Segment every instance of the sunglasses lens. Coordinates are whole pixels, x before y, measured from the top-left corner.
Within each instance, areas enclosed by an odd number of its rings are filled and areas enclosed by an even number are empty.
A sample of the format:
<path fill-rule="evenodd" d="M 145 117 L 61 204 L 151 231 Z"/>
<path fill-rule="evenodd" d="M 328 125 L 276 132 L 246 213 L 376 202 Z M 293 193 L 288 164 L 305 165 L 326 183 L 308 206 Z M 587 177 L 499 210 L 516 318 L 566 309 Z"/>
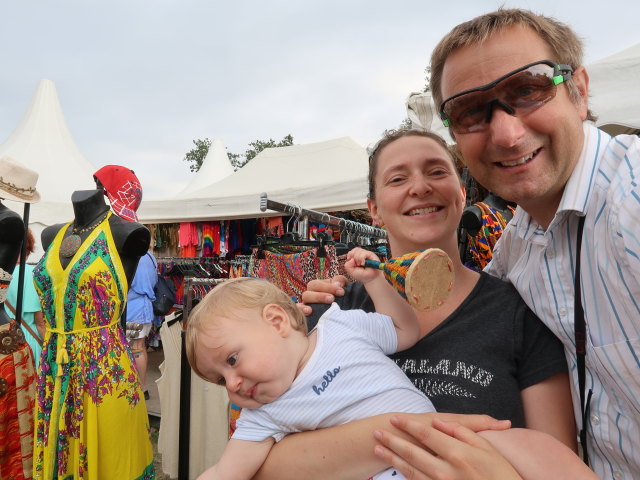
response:
<path fill-rule="evenodd" d="M 518 71 L 500 81 L 491 88 L 486 90 L 474 90 L 446 101 L 443 107 L 444 113 L 449 121 L 449 125 L 455 133 L 469 133 L 485 130 L 488 125 L 487 120 L 491 118 L 491 109 L 504 105 L 510 107 L 518 116 L 535 110 L 553 98 L 556 92 L 556 85 L 552 82 L 554 72 L 552 67 L 546 64 L 536 64 L 524 70 Z"/>

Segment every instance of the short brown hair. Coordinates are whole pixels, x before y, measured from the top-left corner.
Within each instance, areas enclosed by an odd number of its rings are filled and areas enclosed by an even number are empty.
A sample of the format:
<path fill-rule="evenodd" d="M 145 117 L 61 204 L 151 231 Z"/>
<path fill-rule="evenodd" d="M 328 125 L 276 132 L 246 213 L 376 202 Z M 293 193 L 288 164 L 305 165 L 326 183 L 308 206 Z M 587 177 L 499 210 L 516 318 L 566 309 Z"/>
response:
<path fill-rule="evenodd" d="M 563 64 L 568 64 L 575 70 L 582 65 L 583 57 L 583 48 L 582 41 L 569 26 L 553 18 L 540 15 L 524 9 L 501 9 L 479 16 L 469 21 L 460 24 L 452 29 L 438 44 L 432 52 L 430 66 L 431 70 L 430 87 L 436 108 L 439 110 L 443 100 L 441 88 L 442 76 L 445 62 L 451 53 L 460 48 L 476 44 L 481 44 L 496 32 L 515 26 L 523 26 L 534 30 L 551 49 L 555 57 L 550 60 Z M 567 83 L 568 90 L 570 97 L 574 103 L 579 103 L 581 99 L 580 93 L 571 78 Z M 587 120 L 597 120 L 596 116 L 588 109 Z"/>
<path fill-rule="evenodd" d="M 379 156 L 382 150 L 387 146 L 397 140 L 404 137 L 417 136 L 431 139 L 444 148 L 447 153 L 450 157 L 455 168 L 456 173 L 460 179 L 460 174 L 458 170 L 458 162 L 455 153 L 442 137 L 437 134 L 427 130 L 419 129 L 398 129 L 396 130 L 386 130 L 381 138 L 376 144 L 371 151 L 369 158 L 368 184 L 369 188 L 368 198 L 374 200 L 375 198 L 375 178 L 377 171 L 377 165 Z"/>
<path fill-rule="evenodd" d="M 185 337 L 186 356 L 194 372 L 204 379 L 208 381 L 197 368 L 196 364 L 195 351 L 199 334 L 218 317 L 223 316 L 240 320 L 236 312 L 240 309 L 249 309 L 261 312 L 268 304 L 275 304 L 283 308 L 289 317 L 293 328 L 305 334 L 307 333 L 307 324 L 304 316 L 287 294 L 266 280 L 254 278 L 237 278 L 228 280 L 217 286 L 206 295 L 191 312 L 188 318 Z"/>

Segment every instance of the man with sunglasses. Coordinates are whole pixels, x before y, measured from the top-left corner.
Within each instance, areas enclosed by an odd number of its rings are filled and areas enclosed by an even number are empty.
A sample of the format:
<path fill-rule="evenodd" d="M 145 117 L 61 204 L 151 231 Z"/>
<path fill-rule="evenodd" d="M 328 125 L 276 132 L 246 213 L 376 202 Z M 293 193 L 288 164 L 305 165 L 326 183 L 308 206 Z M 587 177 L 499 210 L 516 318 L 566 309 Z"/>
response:
<path fill-rule="evenodd" d="M 506 200 L 517 202 L 519 208 L 499 241 L 486 271 L 512 282 L 530 307 L 564 343 L 573 382 L 574 410 L 591 467 L 600 478 L 625 479 L 640 478 L 640 273 L 640 138 L 626 135 L 611 137 L 591 124 L 594 117 L 588 109 L 588 75 L 582 64 L 582 43 L 566 24 L 528 11 L 502 9 L 456 26 L 436 47 L 431 58 L 431 90 L 442 119 L 457 144 L 470 171 L 479 183 Z M 580 331 L 581 318 L 587 325 Z"/>

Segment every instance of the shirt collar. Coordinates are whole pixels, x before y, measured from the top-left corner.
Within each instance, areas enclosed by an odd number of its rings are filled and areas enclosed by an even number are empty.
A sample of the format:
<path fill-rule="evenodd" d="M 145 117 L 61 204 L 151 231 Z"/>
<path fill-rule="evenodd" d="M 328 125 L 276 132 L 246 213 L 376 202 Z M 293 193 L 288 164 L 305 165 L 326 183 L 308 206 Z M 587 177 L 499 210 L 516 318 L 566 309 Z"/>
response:
<path fill-rule="evenodd" d="M 595 179 L 595 173 L 598 167 L 603 150 L 602 146 L 608 143 L 609 135 L 595 127 L 594 125 L 588 122 L 584 122 L 583 126 L 584 132 L 584 142 L 581 154 L 575 167 L 565 187 L 562 198 L 559 205 L 557 213 L 574 211 L 584 215 L 586 211 L 588 199 L 592 190 Z"/>

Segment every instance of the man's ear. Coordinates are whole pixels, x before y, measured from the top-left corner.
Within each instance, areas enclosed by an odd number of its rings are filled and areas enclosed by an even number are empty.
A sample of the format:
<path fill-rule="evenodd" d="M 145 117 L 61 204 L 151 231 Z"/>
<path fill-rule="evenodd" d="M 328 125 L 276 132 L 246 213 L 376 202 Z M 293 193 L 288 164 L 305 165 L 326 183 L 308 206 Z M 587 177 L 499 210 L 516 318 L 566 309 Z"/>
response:
<path fill-rule="evenodd" d="M 588 98 L 589 76 L 584 66 L 580 66 L 572 74 L 571 78 L 580 95 L 580 102 L 577 106 L 580 117 L 583 121 L 587 118 L 588 110 Z"/>
<path fill-rule="evenodd" d="M 291 321 L 287 312 L 280 306 L 276 304 L 268 304 L 263 309 L 262 319 L 270 326 L 274 328 L 283 337 L 288 335 L 291 329 Z"/>

